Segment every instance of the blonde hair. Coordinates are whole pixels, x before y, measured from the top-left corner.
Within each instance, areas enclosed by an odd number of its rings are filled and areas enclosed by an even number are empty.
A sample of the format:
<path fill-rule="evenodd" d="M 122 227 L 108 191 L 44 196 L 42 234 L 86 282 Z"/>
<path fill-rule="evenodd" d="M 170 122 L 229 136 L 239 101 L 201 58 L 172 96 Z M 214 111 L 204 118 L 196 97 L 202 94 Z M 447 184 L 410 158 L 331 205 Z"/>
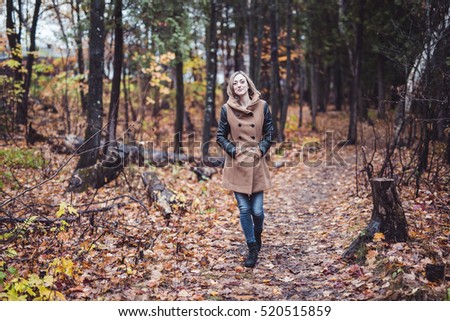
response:
<path fill-rule="evenodd" d="M 229 99 L 231 98 L 238 99 L 233 89 L 233 83 L 236 76 L 240 74 L 245 78 L 247 82 L 249 87 L 248 92 L 251 100 L 255 100 L 256 99 L 255 94 L 259 98 L 262 94 L 257 90 L 255 85 L 248 75 L 245 72 L 241 71 L 236 71 L 230 76 L 227 88 L 227 93 L 229 97 Z"/>

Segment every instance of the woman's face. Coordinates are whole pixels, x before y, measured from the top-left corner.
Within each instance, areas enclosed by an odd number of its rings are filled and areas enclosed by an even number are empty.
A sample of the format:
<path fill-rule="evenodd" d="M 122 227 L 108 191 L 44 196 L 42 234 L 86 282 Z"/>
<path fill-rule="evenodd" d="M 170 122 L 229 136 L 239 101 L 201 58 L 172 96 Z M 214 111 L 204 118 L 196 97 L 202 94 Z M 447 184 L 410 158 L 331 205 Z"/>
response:
<path fill-rule="evenodd" d="M 237 96 L 241 97 L 248 93 L 248 91 L 249 87 L 246 78 L 241 74 L 237 74 L 239 75 L 236 75 L 233 81 L 233 88 L 234 92 Z"/>

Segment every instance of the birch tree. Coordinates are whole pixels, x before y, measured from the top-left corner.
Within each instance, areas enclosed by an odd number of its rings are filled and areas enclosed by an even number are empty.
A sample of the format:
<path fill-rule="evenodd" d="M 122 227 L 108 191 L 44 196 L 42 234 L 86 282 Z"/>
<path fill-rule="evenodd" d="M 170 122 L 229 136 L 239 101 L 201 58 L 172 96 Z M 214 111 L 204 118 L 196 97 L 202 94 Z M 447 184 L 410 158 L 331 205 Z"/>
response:
<path fill-rule="evenodd" d="M 416 93 L 422 82 L 425 72 L 428 63 L 435 53 L 436 47 L 439 41 L 445 36 L 448 31 L 450 27 L 450 7 L 449 7 L 443 19 L 436 29 L 432 31 L 431 37 L 429 39 L 424 45 L 423 49 L 416 58 L 410 71 L 407 78 L 405 100 L 405 111 L 407 114 L 410 113 L 412 103 L 414 99 Z"/>

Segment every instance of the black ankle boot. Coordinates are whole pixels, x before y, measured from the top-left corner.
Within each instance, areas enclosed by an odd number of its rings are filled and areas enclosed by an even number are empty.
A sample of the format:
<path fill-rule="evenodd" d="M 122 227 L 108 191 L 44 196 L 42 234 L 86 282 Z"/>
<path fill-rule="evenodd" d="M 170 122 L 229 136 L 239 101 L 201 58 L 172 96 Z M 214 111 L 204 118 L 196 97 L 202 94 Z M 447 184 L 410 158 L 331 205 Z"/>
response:
<path fill-rule="evenodd" d="M 262 232 L 255 232 L 255 235 L 257 246 L 258 253 L 261 249 L 262 245 Z"/>
<path fill-rule="evenodd" d="M 245 267 L 255 267 L 258 257 L 258 246 L 256 242 L 251 242 L 253 243 L 247 243 L 249 250 L 248 256 L 245 261 L 244 264 Z"/>

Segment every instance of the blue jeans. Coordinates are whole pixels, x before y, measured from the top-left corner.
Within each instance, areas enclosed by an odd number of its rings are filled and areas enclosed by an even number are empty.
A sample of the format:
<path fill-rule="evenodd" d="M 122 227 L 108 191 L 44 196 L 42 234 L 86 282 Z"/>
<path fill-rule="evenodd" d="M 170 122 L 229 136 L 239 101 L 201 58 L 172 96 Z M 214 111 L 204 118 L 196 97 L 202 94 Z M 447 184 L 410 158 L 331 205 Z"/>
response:
<path fill-rule="evenodd" d="M 263 205 L 263 191 L 249 195 L 236 192 L 234 192 L 237 201 L 240 214 L 240 221 L 247 243 L 251 243 L 256 242 L 255 233 L 261 233 L 263 229 L 264 216 Z"/>

